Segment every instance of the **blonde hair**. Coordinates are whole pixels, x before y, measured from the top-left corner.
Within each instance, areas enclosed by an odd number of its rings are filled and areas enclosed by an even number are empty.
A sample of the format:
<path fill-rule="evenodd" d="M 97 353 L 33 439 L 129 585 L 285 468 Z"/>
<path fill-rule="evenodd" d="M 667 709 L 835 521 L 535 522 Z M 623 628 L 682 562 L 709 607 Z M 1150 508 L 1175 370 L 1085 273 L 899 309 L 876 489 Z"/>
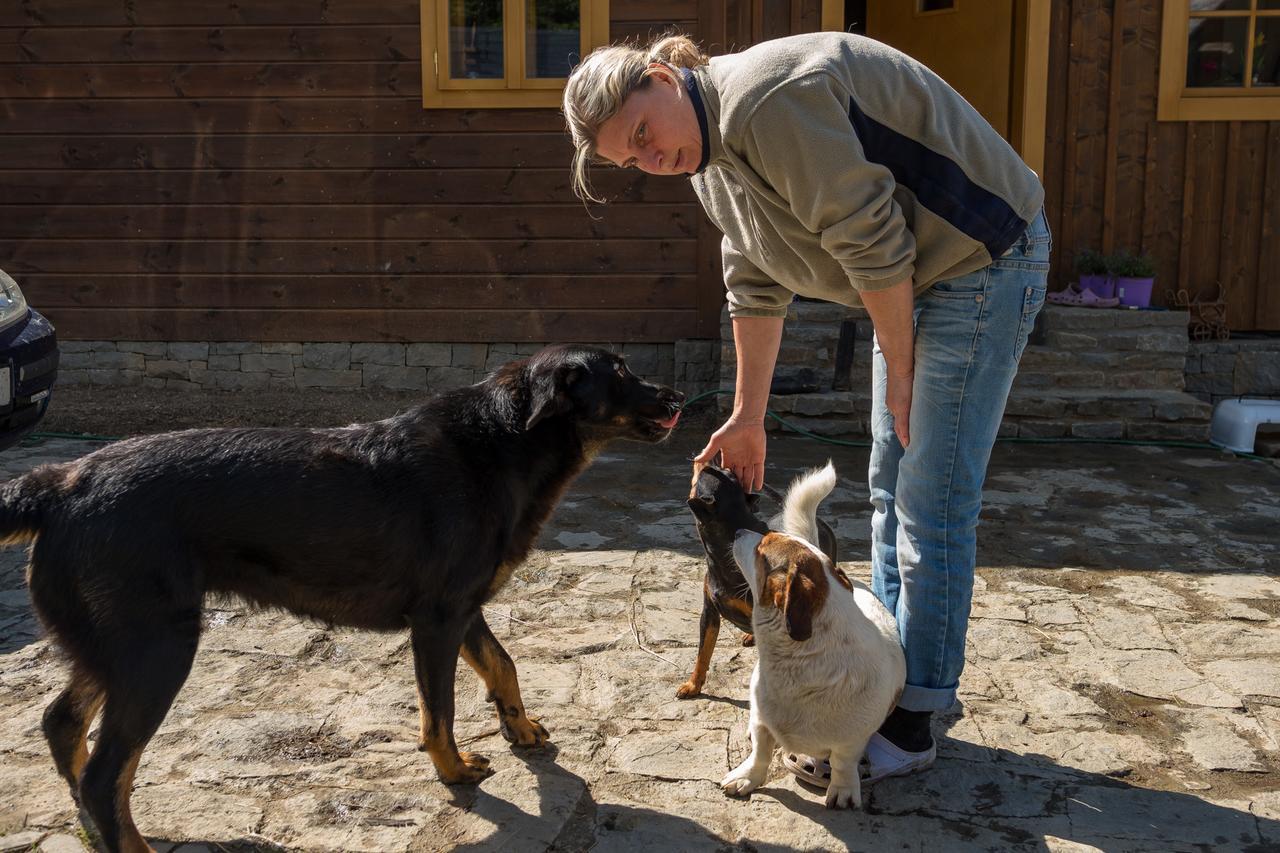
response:
<path fill-rule="evenodd" d="M 618 112 L 631 94 L 650 85 L 649 77 L 658 70 L 652 67 L 655 62 L 664 65 L 679 77 L 679 70 L 708 63 L 708 59 L 691 39 L 682 35 L 665 35 L 643 48 L 626 45 L 606 46 L 591 52 L 570 74 L 564 91 L 563 112 L 575 150 L 571 170 L 574 193 L 584 201 L 605 202 L 592 193 L 587 176 L 589 163 L 600 162 L 596 150 L 597 136 L 602 125 Z"/>

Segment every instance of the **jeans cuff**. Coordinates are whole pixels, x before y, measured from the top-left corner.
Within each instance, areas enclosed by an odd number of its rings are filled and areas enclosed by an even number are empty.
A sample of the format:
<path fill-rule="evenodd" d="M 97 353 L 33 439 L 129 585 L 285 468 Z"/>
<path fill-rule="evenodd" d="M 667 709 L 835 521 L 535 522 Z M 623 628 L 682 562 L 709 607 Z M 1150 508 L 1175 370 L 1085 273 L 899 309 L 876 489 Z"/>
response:
<path fill-rule="evenodd" d="M 898 701 L 897 705 L 907 711 L 921 712 L 930 711 L 947 711 L 955 704 L 957 695 L 957 688 L 929 688 L 906 684 Z"/>

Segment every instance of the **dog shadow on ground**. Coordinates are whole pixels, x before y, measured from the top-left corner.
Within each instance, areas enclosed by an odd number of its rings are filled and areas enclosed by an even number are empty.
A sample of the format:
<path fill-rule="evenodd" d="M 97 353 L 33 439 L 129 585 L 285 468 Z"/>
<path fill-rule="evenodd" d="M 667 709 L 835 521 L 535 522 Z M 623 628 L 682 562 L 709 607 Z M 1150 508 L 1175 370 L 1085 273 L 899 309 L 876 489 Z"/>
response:
<path fill-rule="evenodd" d="M 852 849 L 877 851 L 902 849 L 1051 851 L 1063 849 L 1062 839 L 1092 845 L 1104 850 L 1192 851 L 1227 848 L 1252 853 L 1280 849 L 1280 822 L 1182 793 L 1141 788 L 1104 775 L 1067 768 L 1045 756 L 972 746 L 973 756 L 950 754 L 925 774 L 885 781 L 865 789 L 862 811 L 828 811 L 817 789 L 804 786 L 812 795 L 802 796 L 787 779 L 775 776 L 752 797 L 773 799 L 789 814 L 762 813 L 737 800 L 729 808 L 742 807 L 742 824 L 726 834 L 722 810 L 719 829 L 693 818 L 632 803 L 598 803 L 587 780 L 557 763 L 557 749 L 541 751 L 510 750 L 534 774 L 540 800 L 534 814 L 475 785 L 450 789 L 453 806 L 494 825 L 495 831 L 483 840 L 448 846 L 453 853 L 494 853 L 501 850 L 600 851 L 660 850 L 789 852 L 805 840 L 824 837 L 796 821 L 809 820 Z M 285 851 L 266 839 L 250 837 L 229 840 L 176 842 L 147 839 L 161 853 L 201 851 Z M 419 835 L 412 845 L 418 849 L 437 849 L 431 836 Z M 756 838 L 766 826 L 770 836 L 791 836 L 795 844 Z M 709 796 L 723 796 L 708 781 Z"/>
<path fill-rule="evenodd" d="M 750 703 L 749 699 L 743 698 L 736 698 L 712 694 L 704 691 L 699 693 L 696 698 L 699 700 L 705 700 L 711 702 L 727 704 L 744 711 L 749 711 L 750 707 Z"/>

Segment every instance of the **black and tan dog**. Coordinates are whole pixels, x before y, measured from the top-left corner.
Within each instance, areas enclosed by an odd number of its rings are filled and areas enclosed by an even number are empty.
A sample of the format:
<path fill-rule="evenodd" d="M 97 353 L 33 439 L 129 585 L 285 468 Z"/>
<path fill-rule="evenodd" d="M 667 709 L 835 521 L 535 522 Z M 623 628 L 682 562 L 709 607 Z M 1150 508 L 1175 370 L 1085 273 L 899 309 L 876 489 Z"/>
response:
<path fill-rule="evenodd" d="M 744 632 L 743 646 L 752 645 L 752 593 L 733 556 L 733 544 L 738 530 L 750 530 L 763 535 L 770 531 L 770 525 L 756 516 L 760 494 L 746 493 L 732 473 L 716 466 L 695 464 L 691 490 L 687 503 L 693 513 L 698 534 L 706 553 L 707 563 L 697 656 L 692 674 L 677 690 L 677 698 L 692 698 L 701 694 L 723 617 Z M 837 558 L 835 533 L 826 522 L 818 519 L 819 545 L 835 565 Z M 766 484 L 764 491 L 782 507 L 783 497 Z"/>
<path fill-rule="evenodd" d="M 631 375 L 620 357 L 595 347 L 557 346 L 505 367 L 476 385 L 445 393 L 414 409 L 383 421 L 334 429 L 197 429 L 118 442 L 72 463 L 44 466 L 0 488 L 0 535 L 7 544 L 34 539 L 28 578 L 35 610 L 72 660 L 71 681 L 44 714 L 43 727 L 56 765 L 110 850 L 149 850 L 130 817 L 130 791 L 139 759 L 189 673 L 201 631 L 201 611 L 207 595 L 233 595 L 255 606 L 285 610 L 334 624 L 379 631 L 410 630 L 420 711 L 420 748 L 428 752 L 443 782 L 476 782 L 488 773 L 488 758 L 458 751 L 453 735 L 455 666 L 459 653 L 484 679 L 505 737 L 515 745 L 545 744 L 548 732 L 525 714 L 513 662 L 486 625 L 480 606 L 498 592 L 524 558 L 566 486 L 605 442 L 619 438 L 656 442 L 670 435 L 684 396 Z M 87 753 L 86 733 L 100 708 L 103 722 L 92 754 Z"/>

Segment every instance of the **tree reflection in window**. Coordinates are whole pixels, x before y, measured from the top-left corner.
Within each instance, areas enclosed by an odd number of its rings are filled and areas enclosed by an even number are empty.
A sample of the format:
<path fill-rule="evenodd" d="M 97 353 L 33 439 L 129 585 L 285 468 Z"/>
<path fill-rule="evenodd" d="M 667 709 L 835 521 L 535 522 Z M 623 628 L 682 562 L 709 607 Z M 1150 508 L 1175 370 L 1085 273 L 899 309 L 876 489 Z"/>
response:
<path fill-rule="evenodd" d="M 580 3 L 576 0 L 527 0 L 526 13 L 526 76 L 530 78 L 566 78 L 578 57 L 580 50 Z"/>
<path fill-rule="evenodd" d="M 503 0 L 449 0 L 449 77 L 455 79 L 504 79 Z"/>

